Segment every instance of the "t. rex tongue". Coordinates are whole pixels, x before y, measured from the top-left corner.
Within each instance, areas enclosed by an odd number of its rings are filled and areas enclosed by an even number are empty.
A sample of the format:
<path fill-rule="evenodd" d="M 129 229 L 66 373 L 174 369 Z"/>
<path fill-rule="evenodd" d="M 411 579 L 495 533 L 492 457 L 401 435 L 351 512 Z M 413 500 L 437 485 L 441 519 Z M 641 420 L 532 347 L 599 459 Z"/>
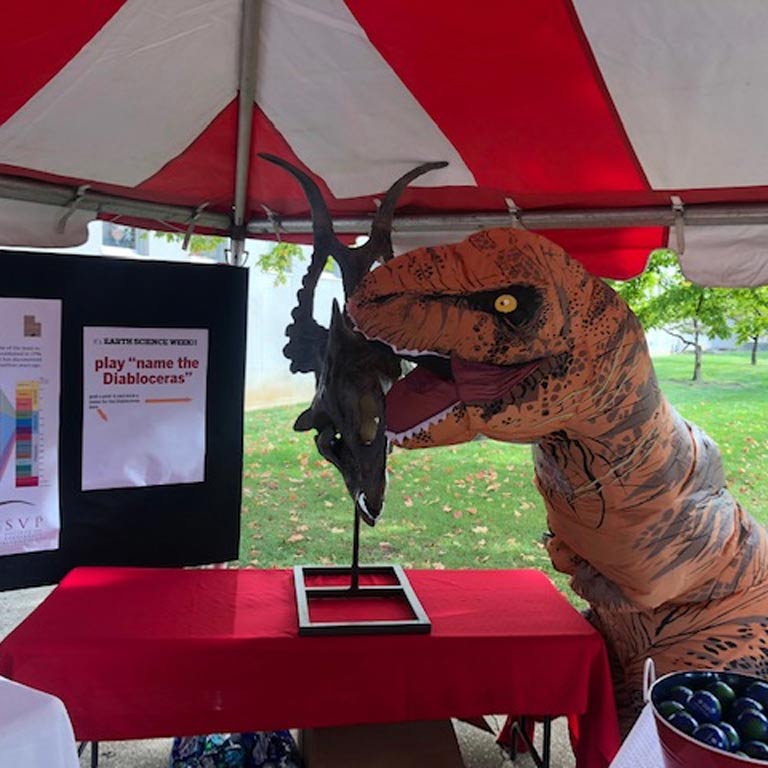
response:
<path fill-rule="evenodd" d="M 389 391 L 386 398 L 386 430 L 396 433 L 405 432 L 428 421 L 460 401 L 459 394 L 455 382 L 443 379 L 425 368 L 417 367 L 414 371 L 396 382 Z"/>
<path fill-rule="evenodd" d="M 460 358 L 452 358 L 451 365 L 454 380 L 455 380 L 460 398 L 467 405 L 483 405 L 506 396 L 516 383 L 525 378 L 540 365 L 538 360 L 516 365 L 502 366 L 481 363 L 464 360 Z"/>
<path fill-rule="evenodd" d="M 460 402 L 470 405 L 482 405 L 506 396 L 518 381 L 523 379 L 539 366 L 538 361 L 512 366 L 498 366 L 451 358 L 451 369 L 454 381 L 443 379 L 425 368 L 418 367 L 404 378 L 396 382 L 387 395 L 386 404 L 386 422 L 388 431 L 401 433 L 425 423 Z"/>

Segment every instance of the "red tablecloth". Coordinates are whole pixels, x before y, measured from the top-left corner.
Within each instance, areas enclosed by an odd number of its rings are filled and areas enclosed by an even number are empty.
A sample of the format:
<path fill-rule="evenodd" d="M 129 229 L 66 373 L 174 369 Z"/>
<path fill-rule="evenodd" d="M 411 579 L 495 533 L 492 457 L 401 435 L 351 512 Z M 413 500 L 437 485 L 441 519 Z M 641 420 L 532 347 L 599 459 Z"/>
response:
<path fill-rule="evenodd" d="M 67 707 L 79 740 L 111 740 L 205 733 L 436 719 L 508 712 L 536 715 L 570 714 L 578 732 L 575 748 L 579 768 L 607 767 L 620 744 L 606 655 L 602 639 L 541 572 L 526 570 L 408 571 L 409 579 L 433 624 L 430 635 L 298 637 L 292 572 L 285 570 L 203 570 L 111 568 L 78 568 L 71 572 L 40 606 L 0 644 L 0 674 L 60 697 Z"/>

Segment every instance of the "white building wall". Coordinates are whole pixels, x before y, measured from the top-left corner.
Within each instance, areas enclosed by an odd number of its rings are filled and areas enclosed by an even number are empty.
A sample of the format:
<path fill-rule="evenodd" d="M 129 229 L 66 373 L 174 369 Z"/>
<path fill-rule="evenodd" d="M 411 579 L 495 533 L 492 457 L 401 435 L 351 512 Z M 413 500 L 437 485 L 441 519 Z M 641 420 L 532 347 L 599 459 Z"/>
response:
<path fill-rule="evenodd" d="M 249 279 L 248 336 L 246 371 L 246 408 L 262 407 L 309 401 L 314 393 L 315 383 L 313 374 L 290 374 L 289 361 L 281 354 L 286 342 L 285 329 L 291 321 L 291 312 L 296 303 L 296 298 L 307 263 L 303 261 L 296 264 L 285 285 L 275 286 L 275 274 L 261 271 L 258 267 L 250 267 Z M 320 277 L 315 298 L 315 319 L 326 328 L 329 324 L 331 304 L 334 297 L 343 302 L 343 292 L 340 279 L 328 272 Z M 249 250 L 255 247 L 249 243 Z"/>
<path fill-rule="evenodd" d="M 645 333 L 649 351 L 652 357 L 657 356 L 674 354 L 682 351 L 682 342 L 662 329 L 650 329 Z"/>

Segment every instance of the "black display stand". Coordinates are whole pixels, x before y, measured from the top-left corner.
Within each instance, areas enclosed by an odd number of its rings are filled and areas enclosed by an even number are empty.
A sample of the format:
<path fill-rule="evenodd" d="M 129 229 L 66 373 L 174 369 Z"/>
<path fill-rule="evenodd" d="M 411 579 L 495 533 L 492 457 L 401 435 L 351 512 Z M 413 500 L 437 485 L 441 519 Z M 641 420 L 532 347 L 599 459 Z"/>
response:
<path fill-rule="evenodd" d="M 59 299 L 62 303 L 59 453 L 60 545 L 58 550 L 0 556 L 0 591 L 55 583 L 74 567 L 88 565 L 172 567 L 221 562 L 238 558 L 243 452 L 243 426 L 248 270 L 222 264 L 206 265 L 117 258 L 25 252 L 0 252 L 0 295 L 4 297 Z M 208 350 L 204 481 L 194 483 L 82 491 L 83 376 L 83 328 L 90 326 L 150 328 L 187 328 L 208 330 Z"/>
<path fill-rule="evenodd" d="M 431 623 L 401 567 L 395 564 L 359 565 L 359 546 L 360 516 L 355 512 L 352 566 L 294 566 L 294 578 L 299 624 L 299 636 L 320 635 L 398 634 L 427 633 L 431 632 Z M 373 598 L 399 601 L 407 607 L 412 618 L 400 620 L 316 621 L 311 620 L 311 601 L 327 600 L 344 601 L 369 600 Z M 329 576 L 342 576 L 346 582 L 340 585 L 311 586 L 311 580 Z M 361 584 L 360 576 L 388 576 L 390 584 Z"/>

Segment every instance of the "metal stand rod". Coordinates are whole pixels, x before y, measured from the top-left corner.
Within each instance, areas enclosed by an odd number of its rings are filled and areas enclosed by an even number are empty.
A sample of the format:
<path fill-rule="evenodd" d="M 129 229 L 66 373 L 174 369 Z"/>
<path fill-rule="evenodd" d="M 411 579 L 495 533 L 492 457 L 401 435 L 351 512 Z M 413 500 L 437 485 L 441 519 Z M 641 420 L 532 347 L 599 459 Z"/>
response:
<path fill-rule="evenodd" d="M 350 582 L 350 590 L 356 593 L 359 589 L 359 550 L 360 528 L 360 515 L 355 508 L 355 516 L 353 532 L 353 541 L 352 558 Z"/>

